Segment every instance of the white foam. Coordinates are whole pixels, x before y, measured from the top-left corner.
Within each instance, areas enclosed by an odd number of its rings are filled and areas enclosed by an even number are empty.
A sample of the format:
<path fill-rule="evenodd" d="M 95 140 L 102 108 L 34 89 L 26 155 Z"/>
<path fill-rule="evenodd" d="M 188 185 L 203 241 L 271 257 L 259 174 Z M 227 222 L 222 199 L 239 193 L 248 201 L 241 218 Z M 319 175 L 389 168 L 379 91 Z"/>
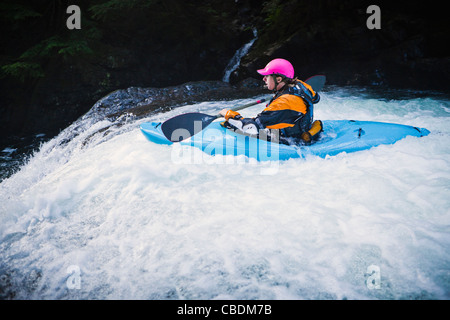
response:
<path fill-rule="evenodd" d="M 73 136 L 68 130 L 48 143 L 16 174 L 0 184 L 0 276 L 17 298 L 74 299 L 96 298 L 101 299 L 380 299 L 449 298 L 450 228 L 450 153 L 449 102 L 435 99 L 414 99 L 406 101 L 385 101 L 349 96 L 338 91 L 323 94 L 322 101 L 315 109 L 317 119 L 350 119 L 394 122 L 429 128 L 431 135 L 421 138 L 407 138 L 393 145 L 382 146 L 366 151 L 327 158 L 294 159 L 280 163 L 276 175 L 261 175 L 261 164 L 251 161 L 226 161 L 195 164 L 174 163 L 171 158 L 172 147 L 149 143 L 138 129 L 139 123 L 199 109 L 213 114 L 233 103 L 217 102 L 188 106 L 112 129 L 109 135 L 95 132 L 112 123 L 102 122 L 81 126 L 79 135 Z M 366 282 L 369 278 L 368 269 L 372 265 L 379 266 L 381 289 L 369 289 Z M 256 106 L 242 111 L 242 115 L 253 115 L 264 107 Z M 81 280 L 79 290 L 67 284 L 75 275 Z M 79 267 L 80 274 L 69 273 L 71 265 Z M 70 142 L 62 143 L 65 134 Z"/>

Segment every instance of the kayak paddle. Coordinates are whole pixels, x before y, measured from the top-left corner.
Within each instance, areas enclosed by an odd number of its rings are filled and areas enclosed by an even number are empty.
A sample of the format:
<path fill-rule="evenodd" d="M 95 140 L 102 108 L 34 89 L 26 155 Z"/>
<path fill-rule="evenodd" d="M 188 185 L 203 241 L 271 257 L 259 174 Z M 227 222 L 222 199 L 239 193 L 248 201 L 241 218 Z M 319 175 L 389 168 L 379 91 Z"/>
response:
<path fill-rule="evenodd" d="M 207 114 L 199 113 L 187 113 L 180 115 L 176 116 L 168 120 L 161 124 L 161 129 L 164 134 L 170 141 L 175 142 L 179 142 L 201 131 L 212 122 L 218 118 L 223 117 L 219 114 L 212 116 Z M 266 99 L 262 99 L 232 109 L 233 111 L 237 111 L 266 101 Z"/>
<path fill-rule="evenodd" d="M 213 116 L 202 113 L 185 113 L 187 114 L 182 114 L 169 119 L 161 124 L 161 130 L 168 140 L 175 142 L 179 142 L 192 136 L 201 131 L 212 122 L 218 118 L 223 117 L 219 114 Z M 304 81 L 312 87 L 315 92 L 321 91 L 327 78 L 323 75 L 315 75 Z M 266 99 L 263 99 L 233 108 L 232 111 L 237 111 L 266 101 Z"/>
<path fill-rule="evenodd" d="M 304 81 L 306 83 L 310 85 L 315 92 L 320 92 L 323 88 L 325 84 L 326 80 L 326 76 L 322 75 L 314 75 L 316 76 L 312 76 Z"/>

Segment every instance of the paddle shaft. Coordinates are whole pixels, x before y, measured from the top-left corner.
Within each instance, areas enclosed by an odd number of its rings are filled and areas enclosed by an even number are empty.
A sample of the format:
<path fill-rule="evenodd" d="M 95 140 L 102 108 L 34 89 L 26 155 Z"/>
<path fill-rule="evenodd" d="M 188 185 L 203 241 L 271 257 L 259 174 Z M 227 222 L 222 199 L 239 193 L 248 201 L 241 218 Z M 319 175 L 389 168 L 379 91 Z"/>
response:
<path fill-rule="evenodd" d="M 258 100 L 244 105 L 238 106 L 234 108 L 233 108 L 229 110 L 236 111 L 237 111 L 250 107 L 266 101 L 266 98 L 265 98 Z M 219 114 L 218 114 L 217 113 L 216 118 L 219 118 L 223 116 Z"/>

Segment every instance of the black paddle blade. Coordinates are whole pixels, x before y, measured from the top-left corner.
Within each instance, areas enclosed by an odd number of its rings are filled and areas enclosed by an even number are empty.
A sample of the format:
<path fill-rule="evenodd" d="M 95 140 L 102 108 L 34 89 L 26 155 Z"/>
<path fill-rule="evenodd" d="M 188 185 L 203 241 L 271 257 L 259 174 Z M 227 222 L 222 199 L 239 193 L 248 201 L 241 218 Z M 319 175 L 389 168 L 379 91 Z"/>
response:
<path fill-rule="evenodd" d="M 326 76 L 322 75 L 315 75 L 304 81 L 309 84 L 315 92 L 318 92 L 322 90 L 326 81 Z"/>
<path fill-rule="evenodd" d="M 207 114 L 199 113 L 188 113 L 179 115 L 167 120 L 161 125 L 161 129 L 163 133 L 167 139 L 173 142 L 179 142 L 192 136 L 201 131 L 213 121 L 218 118 Z"/>

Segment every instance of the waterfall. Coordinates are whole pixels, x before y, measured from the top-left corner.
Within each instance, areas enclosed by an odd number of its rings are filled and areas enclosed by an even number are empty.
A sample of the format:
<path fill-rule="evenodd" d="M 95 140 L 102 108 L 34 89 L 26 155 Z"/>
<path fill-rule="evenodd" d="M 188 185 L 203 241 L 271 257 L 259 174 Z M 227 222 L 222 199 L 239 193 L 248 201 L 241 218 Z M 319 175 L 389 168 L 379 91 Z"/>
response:
<path fill-rule="evenodd" d="M 226 68 L 225 69 L 224 75 L 222 81 L 227 82 L 229 82 L 230 76 L 232 72 L 236 70 L 240 63 L 242 57 L 246 55 L 253 44 L 256 41 L 257 37 L 257 32 L 256 28 L 253 28 L 253 30 L 254 38 L 247 43 L 236 51 L 236 52 L 229 62 Z"/>

